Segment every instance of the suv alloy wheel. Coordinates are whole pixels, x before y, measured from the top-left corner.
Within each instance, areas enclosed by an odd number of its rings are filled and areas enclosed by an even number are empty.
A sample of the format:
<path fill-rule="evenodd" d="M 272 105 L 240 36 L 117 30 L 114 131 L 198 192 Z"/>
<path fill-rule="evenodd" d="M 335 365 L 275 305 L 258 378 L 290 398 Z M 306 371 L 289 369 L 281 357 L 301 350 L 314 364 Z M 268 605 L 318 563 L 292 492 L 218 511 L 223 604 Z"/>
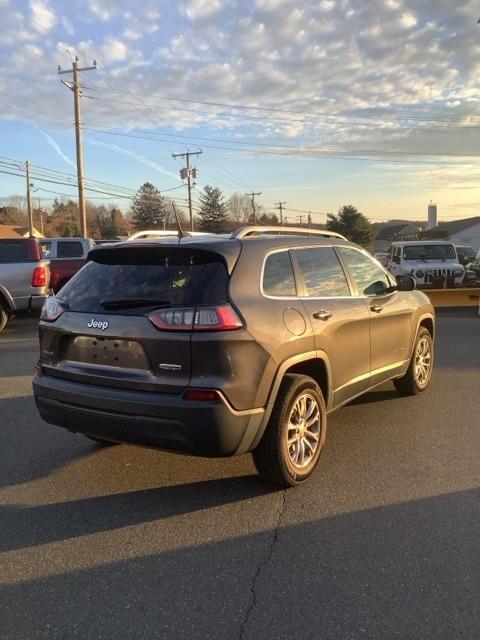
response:
<path fill-rule="evenodd" d="M 326 406 L 321 390 L 313 379 L 307 376 L 295 374 L 287 374 L 282 383 L 267 428 L 259 445 L 253 452 L 253 459 L 259 474 L 265 479 L 283 487 L 290 487 L 305 481 L 313 472 L 317 464 L 325 442 L 326 434 Z"/>
<path fill-rule="evenodd" d="M 401 395 L 415 395 L 426 390 L 430 382 L 433 366 L 433 362 L 434 354 L 432 337 L 429 331 L 424 327 L 420 327 L 417 336 L 409 367 L 406 373 L 402 378 L 394 379 L 393 382 L 396 389 Z"/>

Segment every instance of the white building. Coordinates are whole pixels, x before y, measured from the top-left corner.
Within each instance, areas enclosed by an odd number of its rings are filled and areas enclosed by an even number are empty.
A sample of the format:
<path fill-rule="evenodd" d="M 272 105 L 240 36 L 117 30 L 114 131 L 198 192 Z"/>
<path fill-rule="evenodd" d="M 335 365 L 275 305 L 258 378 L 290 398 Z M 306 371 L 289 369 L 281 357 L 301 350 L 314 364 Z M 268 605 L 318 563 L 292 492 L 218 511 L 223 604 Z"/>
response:
<path fill-rule="evenodd" d="M 475 217 L 448 222 L 442 223 L 431 229 L 423 232 L 421 235 L 422 238 L 430 240 L 439 239 L 449 241 L 459 246 L 471 246 L 476 251 L 480 250 L 480 216 Z"/>

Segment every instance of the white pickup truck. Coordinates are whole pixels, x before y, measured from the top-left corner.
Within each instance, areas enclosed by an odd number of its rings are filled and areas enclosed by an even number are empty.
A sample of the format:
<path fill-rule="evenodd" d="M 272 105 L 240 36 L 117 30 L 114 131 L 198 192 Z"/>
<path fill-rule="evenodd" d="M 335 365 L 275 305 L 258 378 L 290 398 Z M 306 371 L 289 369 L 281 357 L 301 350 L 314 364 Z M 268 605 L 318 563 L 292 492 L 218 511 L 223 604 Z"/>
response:
<path fill-rule="evenodd" d="M 462 284 L 465 276 L 465 268 L 460 264 L 454 244 L 449 242 L 420 240 L 416 241 L 393 242 L 388 255 L 387 268 L 394 276 L 407 275 L 414 277 L 418 286 L 428 288 L 441 288 L 446 285 L 451 287 Z"/>
<path fill-rule="evenodd" d="M 42 251 L 39 241 L 34 238 L 0 238 L 0 332 L 4 329 L 9 318 L 17 312 L 41 308 L 48 294 L 50 276 L 49 261 L 43 258 Z"/>

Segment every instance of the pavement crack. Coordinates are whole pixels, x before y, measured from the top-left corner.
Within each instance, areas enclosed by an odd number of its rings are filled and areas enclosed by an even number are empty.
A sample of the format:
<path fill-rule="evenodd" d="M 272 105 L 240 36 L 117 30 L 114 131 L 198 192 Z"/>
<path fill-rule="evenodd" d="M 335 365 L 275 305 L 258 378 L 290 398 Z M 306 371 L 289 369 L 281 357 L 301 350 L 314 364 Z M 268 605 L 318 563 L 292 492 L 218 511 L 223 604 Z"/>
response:
<path fill-rule="evenodd" d="M 269 547 L 264 559 L 258 566 L 254 575 L 250 589 L 251 595 L 251 601 L 240 627 L 239 640 L 244 640 L 247 627 L 251 616 L 257 604 L 257 584 L 262 572 L 272 559 L 273 553 L 278 540 L 281 522 L 285 513 L 286 505 L 286 490 L 282 490 L 282 494 L 281 505 Z"/>

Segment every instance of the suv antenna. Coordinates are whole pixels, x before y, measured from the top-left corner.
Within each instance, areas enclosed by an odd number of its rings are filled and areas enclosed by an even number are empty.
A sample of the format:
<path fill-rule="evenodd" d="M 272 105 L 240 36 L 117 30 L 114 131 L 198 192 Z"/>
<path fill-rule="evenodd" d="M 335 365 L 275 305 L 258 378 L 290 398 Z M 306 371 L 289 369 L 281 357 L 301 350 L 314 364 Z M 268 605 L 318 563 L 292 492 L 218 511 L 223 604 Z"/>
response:
<path fill-rule="evenodd" d="M 178 229 L 178 235 L 179 243 L 184 236 L 185 238 L 187 234 L 183 231 L 175 204 L 175 203 L 172 202 L 172 206 L 174 213 Z"/>

